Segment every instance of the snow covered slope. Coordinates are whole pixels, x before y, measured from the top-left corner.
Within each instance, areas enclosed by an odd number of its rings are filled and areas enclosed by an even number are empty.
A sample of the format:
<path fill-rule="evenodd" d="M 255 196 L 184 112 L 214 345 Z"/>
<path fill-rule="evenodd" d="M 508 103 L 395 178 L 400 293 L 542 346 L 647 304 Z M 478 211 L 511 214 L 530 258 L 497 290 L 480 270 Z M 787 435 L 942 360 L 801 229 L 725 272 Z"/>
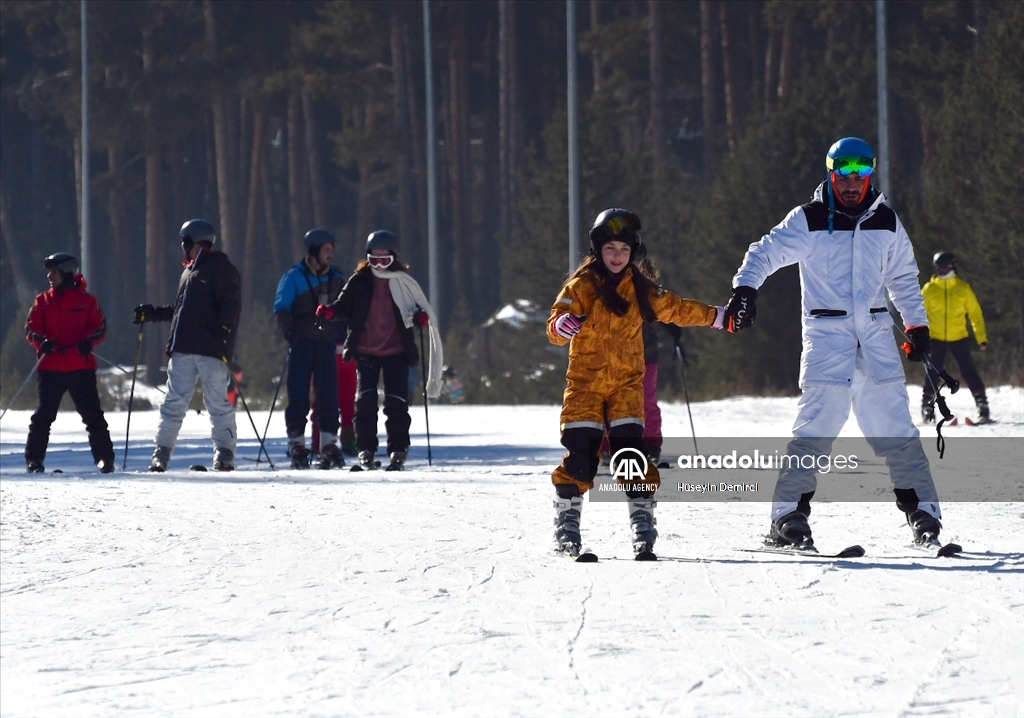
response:
<path fill-rule="evenodd" d="M 557 407 L 434 407 L 430 409 L 434 465 L 427 467 L 422 407 L 415 407 L 410 470 L 400 474 L 271 470 L 250 460 L 229 474 L 188 473 L 190 462 L 211 462 L 207 417 L 189 414 L 169 474 L 144 474 L 158 415 L 153 411 L 133 413 L 129 472 L 101 476 L 93 468 L 77 414 L 59 415 L 46 464 L 62 474 L 25 475 L 22 454 L 29 412 L 9 412 L 0 431 L 0 715 L 11 716 L 543 715 L 1024 715 L 1024 502 L 946 503 L 944 538 L 964 544 L 964 557 L 936 560 L 909 548 L 910 532 L 892 503 L 817 503 L 811 522 L 822 550 L 858 542 L 868 550 L 865 559 L 831 561 L 752 553 L 767 525 L 766 503 L 660 504 L 658 564 L 632 562 L 624 506 L 589 502 L 583 512 L 584 540 L 603 558 L 599 564 L 574 564 L 551 554 L 551 470 L 560 459 Z M 796 410 L 795 398 L 741 398 L 692 405 L 698 436 L 785 436 Z M 1024 439 L 1024 390 L 1004 388 L 990 394 L 997 424 L 968 431 Z M 666 435 L 690 436 L 685 405 L 664 406 Z M 281 412 L 271 422 L 273 460 L 286 465 Z M 244 413 L 239 415 L 240 455 L 256 458 L 256 444 Z M 120 464 L 126 416 L 108 413 Z M 970 397 L 956 396 L 951 408 L 969 416 Z M 843 433 L 858 434 L 852 419 Z"/>

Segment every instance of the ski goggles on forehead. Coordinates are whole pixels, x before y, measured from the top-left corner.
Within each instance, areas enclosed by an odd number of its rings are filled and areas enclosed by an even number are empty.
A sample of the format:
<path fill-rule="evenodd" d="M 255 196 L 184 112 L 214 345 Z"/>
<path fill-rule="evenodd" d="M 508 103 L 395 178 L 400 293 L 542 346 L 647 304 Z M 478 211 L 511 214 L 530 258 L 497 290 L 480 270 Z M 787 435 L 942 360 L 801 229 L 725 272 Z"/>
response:
<path fill-rule="evenodd" d="M 855 174 L 862 178 L 870 177 L 873 173 L 875 168 L 875 159 L 860 157 L 847 157 L 845 158 L 828 158 L 827 165 L 828 169 L 834 172 L 841 177 L 848 177 Z"/>
<path fill-rule="evenodd" d="M 386 255 L 377 255 L 367 254 L 367 260 L 370 265 L 377 268 L 384 269 L 390 266 L 394 260 L 394 256 L 390 254 Z"/>

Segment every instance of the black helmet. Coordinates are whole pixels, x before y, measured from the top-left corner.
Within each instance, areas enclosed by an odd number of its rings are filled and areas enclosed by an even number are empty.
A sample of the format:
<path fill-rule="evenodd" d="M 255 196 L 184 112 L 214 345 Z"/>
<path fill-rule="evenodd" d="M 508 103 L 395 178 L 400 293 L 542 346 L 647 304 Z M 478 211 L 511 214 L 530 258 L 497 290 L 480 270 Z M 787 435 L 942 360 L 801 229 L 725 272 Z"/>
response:
<path fill-rule="evenodd" d="M 933 258 L 933 264 L 937 271 L 939 268 L 955 269 L 956 257 L 954 253 L 947 251 L 941 251 L 943 252 L 936 253 Z"/>
<path fill-rule="evenodd" d="M 641 225 L 639 217 L 635 214 L 625 209 L 619 208 L 609 208 L 600 213 L 594 222 L 589 234 L 592 246 L 592 253 L 600 256 L 601 246 L 610 241 L 621 241 L 630 245 L 634 257 L 638 256 L 638 250 L 644 251 L 640 235 Z"/>
<path fill-rule="evenodd" d="M 67 253 L 60 252 L 51 255 L 45 258 L 44 263 L 44 267 L 48 270 L 56 268 L 63 275 L 67 277 L 72 277 L 78 273 L 80 266 L 78 261 L 74 256 Z"/>
<path fill-rule="evenodd" d="M 370 254 L 374 250 L 386 250 L 392 255 L 397 257 L 398 253 L 398 243 L 397 238 L 392 232 L 385 230 L 373 231 L 367 238 L 366 247 L 366 254 Z"/>
<path fill-rule="evenodd" d="M 310 256 L 316 256 L 319 252 L 321 247 L 326 244 L 336 245 L 336 241 L 333 235 L 325 229 L 315 228 L 308 231 L 303 238 L 303 244 Z"/>
<path fill-rule="evenodd" d="M 213 245 L 216 241 L 216 232 L 212 224 L 206 220 L 202 219 L 193 219 L 184 223 L 181 228 L 179 233 L 182 244 L 189 248 L 192 244 L 202 242 L 207 242 Z"/>

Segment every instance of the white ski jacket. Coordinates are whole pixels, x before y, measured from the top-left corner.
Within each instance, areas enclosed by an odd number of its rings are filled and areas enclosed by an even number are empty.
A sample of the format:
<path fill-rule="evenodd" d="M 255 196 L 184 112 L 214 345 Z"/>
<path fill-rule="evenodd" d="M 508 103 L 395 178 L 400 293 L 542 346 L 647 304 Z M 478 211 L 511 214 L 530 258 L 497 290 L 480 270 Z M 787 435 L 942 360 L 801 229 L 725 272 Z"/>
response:
<path fill-rule="evenodd" d="M 866 212 L 856 219 L 840 212 L 841 204 L 833 216 L 833 232 L 829 234 L 829 212 L 824 183 L 817 188 L 812 202 L 795 208 L 759 242 L 751 244 L 733 281 L 733 287 L 748 286 L 757 289 L 776 270 L 799 262 L 800 268 L 803 342 L 799 386 L 852 386 L 857 348 L 862 347 L 868 371 L 876 384 L 906 382 L 900 356 L 892 331 L 893 321 L 887 310 L 886 291 L 908 327 L 928 325 L 918 278 L 918 269 L 909 237 L 894 211 L 885 204 L 881 192 Z"/>

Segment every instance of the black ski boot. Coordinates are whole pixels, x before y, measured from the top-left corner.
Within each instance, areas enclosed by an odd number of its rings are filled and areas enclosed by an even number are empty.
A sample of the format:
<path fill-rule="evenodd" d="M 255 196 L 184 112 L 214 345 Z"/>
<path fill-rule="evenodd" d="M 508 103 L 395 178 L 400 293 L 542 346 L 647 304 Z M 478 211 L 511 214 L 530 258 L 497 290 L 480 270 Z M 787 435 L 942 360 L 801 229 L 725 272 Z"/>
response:
<path fill-rule="evenodd" d="M 216 448 L 213 464 L 213 471 L 231 471 L 235 470 L 234 452 L 226 448 Z"/>
<path fill-rule="evenodd" d="M 938 536 L 941 530 L 941 522 L 936 518 L 927 512 L 921 509 L 916 509 L 907 513 L 907 522 L 912 529 L 914 536 L 914 540 L 916 544 L 925 546 L 938 544 Z"/>
<path fill-rule="evenodd" d="M 658 503 L 651 497 L 629 498 L 628 509 L 632 532 L 632 541 L 634 553 L 637 557 L 649 555 L 653 558 L 653 547 L 658 536 L 655 519 L 653 513 Z"/>
<path fill-rule="evenodd" d="M 385 469 L 387 471 L 402 471 L 407 458 L 407 451 L 397 450 L 390 454 L 390 462 Z"/>
<path fill-rule="evenodd" d="M 781 517 L 772 524 L 766 544 L 781 547 L 791 546 L 801 550 L 813 550 L 813 540 L 808 521 L 808 516 L 798 511 L 794 511 Z"/>
<path fill-rule="evenodd" d="M 990 409 L 986 394 L 982 393 L 974 396 L 978 412 L 978 424 L 983 424 L 994 423 L 990 416 Z"/>
<path fill-rule="evenodd" d="M 341 451 L 336 444 L 332 443 L 322 446 L 316 462 L 316 468 L 322 470 L 335 469 L 344 467 L 345 463 Z"/>
<path fill-rule="evenodd" d="M 172 450 L 170 447 L 166 447 L 158 446 L 155 450 L 152 457 L 150 466 L 148 470 L 151 472 L 165 472 L 169 466 Z"/>
<path fill-rule="evenodd" d="M 33 460 L 26 460 L 26 469 L 27 473 L 45 473 L 45 467 L 41 461 Z"/>
<path fill-rule="evenodd" d="M 303 443 L 290 444 L 290 446 L 288 454 L 291 460 L 291 469 L 308 469 L 310 466 L 310 459 L 308 451 Z"/>
<path fill-rule="evenodd" d="M 367 471 L 376 469 L 379 465 L 375 458 L 375 451 L 364 450 L 359 452 L 358 456 L 359 462 L 357 465 L 352 467 L 352 471 Z"/>
<path fill-rule="evenodd" d="M 925 424 L 934 424 L 935 422 L 934 396 L 927 393 L 922 394 L 922 405 L 921 410 L 922 422 Z"/>
<path fill-rule="evenodd" d="M 114 457 L 104 457 L 97 462 L 97 467 L 101 473 L 105 474 L 114 472 L 116 467 L 116 462 Z"/>
<path fill-rule="evenodd" d="M 582 495 L 569 498 L 556 497 L 554 504 L 556 515 L 554 522 L 555 529 L 554 536 L 556 543 L 556 551 L 571 556 L 578 556 L 581 548 L 580 522 L 582 505 Z"/>

